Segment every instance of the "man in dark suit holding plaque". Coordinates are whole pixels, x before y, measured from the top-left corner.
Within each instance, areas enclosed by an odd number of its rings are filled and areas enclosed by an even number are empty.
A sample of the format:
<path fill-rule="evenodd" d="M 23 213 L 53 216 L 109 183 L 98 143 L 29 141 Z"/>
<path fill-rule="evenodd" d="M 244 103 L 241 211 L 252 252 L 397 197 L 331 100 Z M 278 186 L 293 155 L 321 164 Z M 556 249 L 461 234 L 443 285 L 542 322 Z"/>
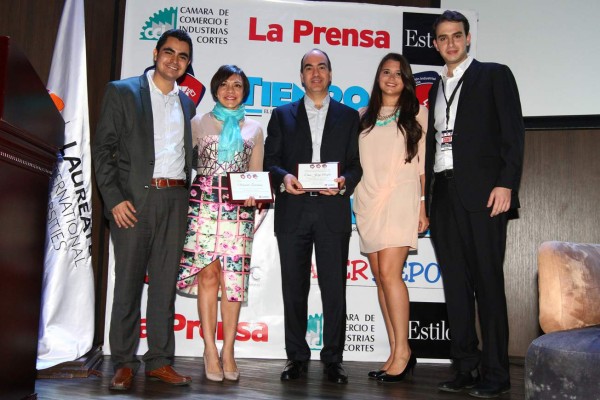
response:
<path fill-rule="evenodd" d="M 146 313 L 147 323 L 148 350 L 143 357 L 146 376 L 174 385 L 189 385 L 191 379 L 176 372 L 172 367 L 175 343 L 173 328 L 176 281 L 187 221 L 188 195 L 187 187 L 192 160 L 192 146 L 190 120 L 195 113 L 195 104 L 177 87 L 176 80 L 184 74 L 192 59 L 192 42 L 188 34 L 179 30 L 168 30 L 159 39 L 153 53 L 155 68 L 140 76 L 109 83 L 106 90 L 92 151 L 98 187 L 104 200 L 106 216 L 109 220 L 115 260 L 115 285 L 109 339 L 115 374 L 108 388 L 115 390 L 129 390 L 139 365 L 136 355 L 139 342 L 140 324 L 140 303 L 146 272 L 149 280 L 148 300 Z"/>
<path fill-rule="evenodd" d="M 429 94 L 430 113 L 426 143 L 426 193 L 429 206 L 431 236 L 441 270 L 448 313 L 451 341 L 451 354 L 456 372 L 455 379 L 438 384 L 439 391 L 458 392 L 468 388 L 470 395 L 483 398 L 496 397 L 510 389 L 508 350 L 508 323 L 503 270 L 508 210 L 519 208 L 518 191 L 523 161 L 524 129 L 519 96 L 515 80 L 509 68 L 500 64 L 479 62 L 468 55 L 470 39 L 468 20 L 460 12 L 446 11 L 434 23 L 434 45 L 446 63 L 438 80 L 432 87 Z M 480 351 L 475 325 L 476 300 L 482 336 L 482 345 Z"/>
<path fill-rule="evenodd" d="M 345 294 L 349 240 L 351 232 L 351 214 L 349 197 L 362 176 L 358 151 L 359 116 L 356 111 L 330 98 L 329 89 L 332 75 L 329 57 L 322 50 L 314 49 L 304 55 L 301 61 L 300 77 L 306 94 L 301 100 L 274 109 L 268 125 L 268 134 L 265 145 L 265 169 L 271 173 L 276 196 L 275 213 L 275 230 L 280 255 L 285 323 L 285 344 L 288 361 L 281 375 L 281 380 L 297 379 L 306 372 L 311 351 L 306 341 L 308 311 L 307 304 L 310 287 L 311 259 L 314 244 L 318 279 L 323 307 L 323 346 L 320 356 L 329 380 L 338 383 L 347 383 L 347 375 L 342 366 L 345 339 L 346 307 Z M 315 167 L 330 162 L 339 162 L 339 177 L 332 179 L 338 187 L 313 191 L 303 186 L 297 176 L 299 166 L 314 163 Z"/>

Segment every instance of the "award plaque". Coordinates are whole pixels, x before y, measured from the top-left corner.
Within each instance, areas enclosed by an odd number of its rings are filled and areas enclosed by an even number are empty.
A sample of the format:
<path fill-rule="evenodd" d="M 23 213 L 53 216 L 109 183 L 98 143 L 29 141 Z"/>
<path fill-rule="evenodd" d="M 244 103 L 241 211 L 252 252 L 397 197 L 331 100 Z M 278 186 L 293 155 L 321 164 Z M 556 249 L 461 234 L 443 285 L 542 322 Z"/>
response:
<path fill-rule="evenodd" d="M 305 191 L 318 191 L 331 189 L 338 190 L 338 182 L 333 181 L 339 177 L 339 162 L 329 162 L 327 163 L 304 163 L 298 164 L 298 173 L 297 177 L 302 186 Z"/>
<path fill-rule="evenodd" d="M 274 202 L 274 198 L 272 190 L 270 176 L 269 172 L 249 171 L 241 173 L 228 173 L 228 186 L 230 195 L 229 202 L 236 204 L 243 204 L 248 198 L 253 197 L 257 203 L 270 203 Z"/>

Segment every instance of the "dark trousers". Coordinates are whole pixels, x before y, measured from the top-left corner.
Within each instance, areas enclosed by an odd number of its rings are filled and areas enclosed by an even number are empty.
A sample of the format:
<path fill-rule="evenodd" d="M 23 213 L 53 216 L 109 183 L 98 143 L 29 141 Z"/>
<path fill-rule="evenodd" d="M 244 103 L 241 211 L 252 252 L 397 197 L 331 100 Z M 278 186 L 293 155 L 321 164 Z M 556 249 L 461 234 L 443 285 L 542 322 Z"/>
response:
<path fill-rule="evenodd" d="M 306 199 L 305 208 L 299 226 L 294 233 L 276 233 L 280 255 L 285 325 L 285 342 L 287 358 L 291 360 L 306 361 L 310 359 L 311 352 L 306 340 L 308 311 L 307 304 L 310 287 L 311 267 L 311 257 L 314 243 L 318 280 L 323 308 L 323 347 L 320 355 L 322 362 L 342 362 L 345 339 L 346 311 L 346 299 L 345 295 L 349 241 L 350 233 L 344 232 L 332 232 L 315 210 L 321 198 Z"/>
<path fill-rule="evenodd" d="M 506 213 L 490 218 L 491 210 L 479 212 L 468 212 L 462 205 L 458 197 L 454 178 L 436 177 L 432 194 L 431 215 L 431 236 L 442 275 L 450 328 L 451 352 L 455 367 L 461 372 L 470 371 L 480 366 L 485 380 L 501 384 L 509 382 L 508 337 L 508 320 L 504 284 L 503 265 L 505 249 L 507 220 Z M 478 349 L 478 340 L 476 332 L 475 300 L 480 322 L 482 340 L 481 353 Z"/>
<path fill-rule="evenodd" d="M 139 367 L 139 361 L 136 356 L 140 335 L 140 307 L 145 275 L 147 272 L 149 281 L 146 320 L 148 350 L 143 357 L 146 372 L 172 363 L 175 345 L 173 328 L 175 291 L 179 265 L 186 229 L 188 201 L 188 192 L 184 187 L 163 189 L 149 189 L 148 197 L 142 210 L 137 209 L 137 222 L 134 228 L 121 229 L 111 220 L 111 234 L 114 247 L 115 267 L 115 285 L 109 337 L 112 359 L 114 368 L 129 367 L 135 370 Z"/>

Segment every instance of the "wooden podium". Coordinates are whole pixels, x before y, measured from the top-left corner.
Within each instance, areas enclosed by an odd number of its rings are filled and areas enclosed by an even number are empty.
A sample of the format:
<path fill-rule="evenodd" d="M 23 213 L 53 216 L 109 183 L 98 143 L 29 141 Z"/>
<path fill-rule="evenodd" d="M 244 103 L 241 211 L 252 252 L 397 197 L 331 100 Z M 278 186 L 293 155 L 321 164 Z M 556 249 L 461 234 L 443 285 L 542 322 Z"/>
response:
<path fill-rule="evenodd" d="M 36 365 L 41 293 L 43 275 L 46 226 L 49 186 L 57 154 L 64 141 L 64 121 L 51 99 L 44 85 L 23 53 L 5 36 L 0 36 L 0 326 L 0 399 L 12 399 L 35 398 Z"/>

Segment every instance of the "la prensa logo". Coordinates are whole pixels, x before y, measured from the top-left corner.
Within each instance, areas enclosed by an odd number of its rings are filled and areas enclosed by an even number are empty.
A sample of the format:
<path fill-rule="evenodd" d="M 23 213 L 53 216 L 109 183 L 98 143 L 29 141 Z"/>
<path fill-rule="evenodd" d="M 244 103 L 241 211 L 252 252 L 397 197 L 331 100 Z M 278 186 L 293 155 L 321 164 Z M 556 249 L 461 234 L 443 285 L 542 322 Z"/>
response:
<path fill-rule="evenodd" d="M 178 11 L 176 7 L 172 7 L 166 8 L 155 13 L 147 20 L 140 33 L 140 40 L 158 40 L 165 31 L 176 28 L 177 14 Z"/>

